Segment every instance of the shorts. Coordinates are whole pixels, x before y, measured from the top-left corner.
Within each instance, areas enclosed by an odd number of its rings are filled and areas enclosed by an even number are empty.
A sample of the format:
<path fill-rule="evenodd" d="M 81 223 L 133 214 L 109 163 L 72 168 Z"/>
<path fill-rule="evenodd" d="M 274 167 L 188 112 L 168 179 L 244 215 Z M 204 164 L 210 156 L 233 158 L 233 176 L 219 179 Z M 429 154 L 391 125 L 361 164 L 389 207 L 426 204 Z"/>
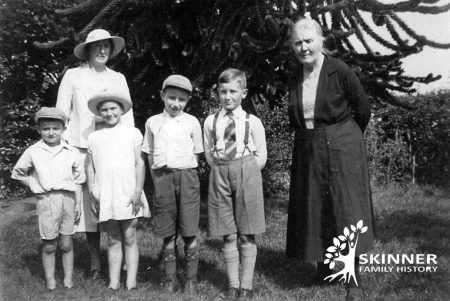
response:
<path fill-rule="evenodd" d="M 265 233 L 264 203 L 262 185 L 262 179 L 261 172 L 253 155 L 248 155 L 243 157 L 237 158 L 230 160 L 218 160 L 211 168 L 209 179 L 208 206 L 208 222 L 210 235 L 215 236 L 221 236 L 236 233 L 244 235 L 251 235 Z"/>
<path fill-rule="evenodd" d="M 74 216 L 75 196 L 74 192 L 58 190 L 36 195 L 37 199 L 37 212 L 38 216 L 40 237 L 45 240 L 52 240 L 58 237 L 59 234 L 64 235 L 72 235 L 75 233 L 74 226 Z"/>
<path fill-rule="evenodd" d="M 154 197 L 153 207 L 154 211 L 155 233 L 159 236 L 166 238 L 176 234 L 180 232 L 183 237 L 191 237 L 197 235 L 199 228 L 200 194 L 200 185 L 196 169 L 189 169 L 176 170 L 166 169 L 157 169 L 153 170 Z"/>

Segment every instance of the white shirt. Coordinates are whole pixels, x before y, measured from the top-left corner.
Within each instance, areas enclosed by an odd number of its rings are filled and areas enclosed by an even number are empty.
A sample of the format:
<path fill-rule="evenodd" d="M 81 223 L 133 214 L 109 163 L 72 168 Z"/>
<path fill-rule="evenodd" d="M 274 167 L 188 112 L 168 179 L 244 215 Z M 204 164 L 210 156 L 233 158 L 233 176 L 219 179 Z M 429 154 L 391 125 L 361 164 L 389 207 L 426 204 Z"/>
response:
<path fill-rule="evenodd" d="M 88 135 L 95 131 L 95 123 L 101 121 L 101 118 L 96 117 L 89 109 L 87 105 L 89 99 L 97 92 L 108 87 L 115 87 L 115 89 L 122 89 L 129 94 L 127 83 L 123 75 L 108 68 L 103 72 L 99 73 L 90 69 L 88 64 L 86 63 L 81 66 L 66 71 L 59 87 L 56 106 L 64 112 L 68 118 L 67 129 L 63 135 L 70 145 L 81 148 L 87 148 L 87 143 Z M 122 124 L 134 127 L 133 111 L 129 110 L 121 119 Z"/>
<path fill-rule="evenodd" d="M 181 115 L 173 117 L 164 109 L 163 113 L 150 117 L 147 121 L 145 127 L 145 133 L 142 151 L 153 156 L 153 162 L 152 169 L 157 169 L 165 167 L 172 169 L 179 169 L 194 168 L 198 166 L 196 154 L 203 152 L 203 145 L 201 127 L 199 121 L 193 116 L 184 112 Z"/>
<path fill-rule="evenodd" d="M 249 121 L 249 130 L 248 147 L 250 151 L 245 148 L 244 140 L 245 136 L 245 123 L 246 113 L 240 105 L 233 112 L 236 128 L 236 135 L 237 151 L 236 158 L 253 153 L 260 169 L 264 168 L 267 158 L 267 153 L 265 133 L 261 120 L 257 117 L 250 114 Z M 225 149 L 225 143 L 224 136 L 225 128 L 230 117 L 226 115 L 227 111 L 223 108 L 219 113 L 219 114 L 216 126 L 217 148 L 218 154 L 214 152 L 213 131 L 213 123 L 215 114 L 208 116 L 204 123 L 204 134 L 205 154 L 208 164 L 212 165 L 214 158 L 228 158 L 224 151 Z"/>
<path fill-rule="evenodd" d="M 48 146 L 42 139 L 25 150 L 13 169 L 12 178 L 18 180 L 28 180 L 32 192 L 36 194 L 59 190 L 76 191 L 76 184 L 81 184 L 85 181 L 84 164 L 77 150 L 70 146 L 62 140 L 60 144 L 54 147 Z"/>

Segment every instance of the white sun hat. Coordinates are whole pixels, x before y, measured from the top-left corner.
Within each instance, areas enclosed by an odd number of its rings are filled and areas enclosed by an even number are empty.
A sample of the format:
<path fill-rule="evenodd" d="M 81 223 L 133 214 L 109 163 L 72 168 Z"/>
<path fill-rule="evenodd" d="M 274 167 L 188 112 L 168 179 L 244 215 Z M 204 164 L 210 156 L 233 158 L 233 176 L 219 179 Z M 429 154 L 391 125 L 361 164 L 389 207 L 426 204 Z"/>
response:
<path fill-rule="evenodd" d="M 86 38 L 85 42 L 78 44 L 74 49 L 74 55 L 78 58 L 82 60 L 88 60 L 88 55 L 86 47 L 88 43 L 92 43 L 97 41 L 111 39 L 113 43 L 114 47 L 113 51 L 108 57 L 111 58 L 118 54 L 123 48 L 125 44 L 125 42 L 123 38 L 116 36 L 111 36 L 109 32 L 103 29 L 95 29 L 90 32 Z"/>
<path fill-rule="evenodd" d="M 95 115 L 100 116 L 99 107 L 98 107 L 101 102 L 108 101 L 114 101 L 121 104 L 123 109 L 123 114 L 127 113 L 132 107 L 132 102 L 129 93 L 123 89 L 118 89 L 114 87 L 109 87 L 111 88 L 106 88 L 102 89 L 97 92 L 89 99 L 88 103 L 88 107 Z"/>

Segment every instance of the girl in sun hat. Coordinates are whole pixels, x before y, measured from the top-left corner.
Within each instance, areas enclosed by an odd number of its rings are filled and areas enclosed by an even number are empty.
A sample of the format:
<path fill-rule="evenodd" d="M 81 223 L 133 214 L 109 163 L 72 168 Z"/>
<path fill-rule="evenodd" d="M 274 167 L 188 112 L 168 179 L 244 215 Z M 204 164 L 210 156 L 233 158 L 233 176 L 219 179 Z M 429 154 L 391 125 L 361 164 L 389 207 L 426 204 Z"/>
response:
<path fill-rule="evenodd" d="M 103 119 L 105 124 L 103 128 L 90 134 L 88 138 L 88 150 L 86 171 L 88 188 L 92 197 L 92 210 L 102 224 L 102 231 L 107 232 L 108 242 L 108 253 L 109 275 L 110 279 L 109 288 L 117 290 L 120 286 L 120 270 L 123 253 L 124 253 L 127 270 L 127 276 L 126 285 L 128 289 L 136 288 L 136 278 L 139 258 L 136 234 L 137 217 L 149 216 L 148 204 L 142 191 L 145 175 L 145 164 L 141 153 L 142 135 L 138 129 L 121 124 L 121 116 L 131 109 L 131 101 L 129 95 L 120 90 L 104 89 L 92 97 L 87 104 L 90 111 Z"/>
<path fill-rule="evenodd" d="M 116 36 L 111 36 L 109 32 L 103 29 L 95 29 L 88 34 L 85 41 L 77 45 L 74 50 L 74 55 L 83 61 L 80 66 L 67 70 L 62 79 L 58 92 L 56 107 L 61 109 L 68 117 L 67 128 L 64 137 L 70 145 L 76 148 L 82 156 L 86 156 L 88 135 L 104 125 L 101 118 L 97 118 L 88 108 L 87 103 L 94 93 L 102 89 L 114 88 L 121 91 L 130 99 L 128 86 L 125 78 L 122 74 L 109 69 L 106 65 L 109 59 L 117 55 L 124 48 L 124 39 Z M 90 196 L 85 185 L 83 185 L 82 212 L 79 224 L 76 228 L 76 232 L 86 232 L 91 263 L 90 266 L 89 277 L 94 280 L 100 276 L 100 236 L 95 216 L 92 215 L 90 208 Z M 124 125 L 134 127 L 133 111 L 131 110 L 120 119 Z"/>

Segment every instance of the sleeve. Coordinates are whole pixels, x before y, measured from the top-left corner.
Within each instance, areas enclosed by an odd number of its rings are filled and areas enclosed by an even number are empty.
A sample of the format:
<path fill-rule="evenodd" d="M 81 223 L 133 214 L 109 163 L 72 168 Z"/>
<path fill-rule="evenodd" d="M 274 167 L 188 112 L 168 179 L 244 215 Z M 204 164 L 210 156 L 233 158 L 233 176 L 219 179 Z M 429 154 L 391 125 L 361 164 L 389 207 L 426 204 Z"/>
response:
<path fill-rule="evenodd" d="M 255 116 L 252 125 L 251 130 L 251 134 L 255 148 L 255 153 L 254 151 L 255 158 L 260 169 L 263 169 L 266 163 L 267 159 L 267 150 L 265 132 L 264 127 L 260 119 L 256 117 Z"/>
<path fill-rule="evenodd" d="M 92 145 L 93 141 L 93 137 L 92 132 L 88 137 L 88 143 L 87 154 L 88 152 L 91 156 L 93 154 L 92 150 L 93 146 Z"/>
<path fill-rule="evenodd" d="M 14 167 L 12 173 L 11 178 L 17 180 L 25 180 L 28 178 L 30 170 L 33 168 L 33 164 L 31 155 L 29 149 L 26 149 Z"/>
<path fill-rule="evenodd" d="M 357 76 L 349 66 L 345 74 L 346 74 L 346 91 L 352 110 L 354 114 L 354 118 L 357 123 L 362 131 L 363 133 L 368 124 L 370 119 L 371 111 L 370 104 L 361 84 Z"/>
<path fill-rule="evenodd" d="M 203 144 L 203 138 L 202 133 L 201 126 L 198 120 L 194 117 L 194 122 L 193 135 L 194 153 L 197 154 L 201 153 L 204 151 Z"/>
<path fill-rule="evenodd" d="M 75 184 L 81 184 L 85 182 L 86 180 L 85 170 L 84 169 L 85 163 L 82 156 L 78 154 L 76 154 L 73 166 L 72 168 L 74 180 Z"/>
<path fill-rule="evenodd" d="M 142 146 L 143 138 L 142 134 L 141 133 L 138 129 L 133 127 L 133 146 L 135 147 L 140 146 L 138 147 Z"/>
<path fill-rule="evenodd" d="M 122 123 L 125 125 L 130 126 L 134 128 L 135 127 L 134 116 L 133 108 L 131 108 L 127 113 L 123 115 L 122 119 Z M 120 73 L 116 73 L 119 75 L 117 84 L 119 88 L 119 89 L 123 89 L 130 98 L 131 100 L 131 97 L 129 91 L 129 90 L 126 79 L 124 75 Z"/>
<path fill-rule="evenodd" d="M 148 154 L 149 155 L 153 155 L 154 145 L 154 139 L 153 134 L 151 130 L 150 124 L 150 120 L 151 119 L 147 120 L 145 127 L 145 133 L 143 139 L 142 147 L 141 151 Z"/>
<path fill-rule="evenodd" d="M 213 159 L 211 150 L 213 146 L 212 137 L 212 124 L 214 115 L 210 115 L 212 116 L 207 117 L 204 123 L 204 130 L 203 135 L 205 156 L 208 164 L 211 166 L 213 162 Z"/>
<path fill-rule="evenodd" d="M 73 89 L 73 69 L 68 69 L 70 70 L 67 70 L 62 79 L 59 87 L 57 97 L 57 101 L 55 106 L 60 109 L 64 112 L 67 118 L 69 118 L 72 109 Z"/>

